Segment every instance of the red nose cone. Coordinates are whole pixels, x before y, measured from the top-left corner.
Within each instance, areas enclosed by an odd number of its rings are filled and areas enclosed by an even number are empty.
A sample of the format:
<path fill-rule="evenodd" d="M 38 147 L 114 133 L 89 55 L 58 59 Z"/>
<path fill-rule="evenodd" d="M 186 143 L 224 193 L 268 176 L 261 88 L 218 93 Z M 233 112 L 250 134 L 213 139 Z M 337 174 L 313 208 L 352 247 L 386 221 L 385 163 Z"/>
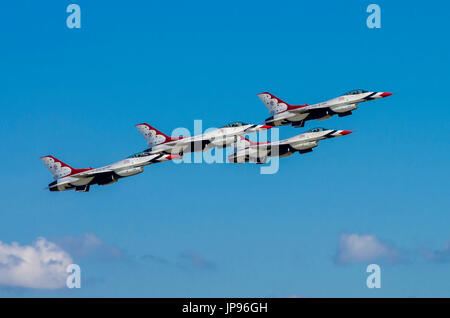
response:
<path fill-rule="evenodd" d="M 178 159 L 176 158 L 181 158 L 181 156 L 177 155 L 168 155 L 167 158 L 169 160 Z"/>
<path fill-rule="evenodd" d="M 383 97 L 387 97 L 393 95 L 393 93 L 384 92 L 379 96 Z"/>
<path fill-rule="evenodd" d="M 274 127 L 275 126 L 266 125 L 262 125 L 261 128 L 264 129 L 270 129 Z"/>
<path fill-rule="evenodd" d="M 352 131 L 349 131 L 345 130 L 340 133 L 342 135 L 347 135 L 352 133 Z"/>

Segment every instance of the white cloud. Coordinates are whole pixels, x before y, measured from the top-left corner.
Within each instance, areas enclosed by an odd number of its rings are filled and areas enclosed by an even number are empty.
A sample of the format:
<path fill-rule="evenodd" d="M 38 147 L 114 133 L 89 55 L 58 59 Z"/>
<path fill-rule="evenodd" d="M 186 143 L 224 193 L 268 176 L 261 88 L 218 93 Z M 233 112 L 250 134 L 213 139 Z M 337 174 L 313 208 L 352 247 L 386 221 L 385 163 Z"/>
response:
<path fill-rule="evenodd" d="M 392 262 L 396 261 L 399 256 L 399 251 L 394 247 L 392 247 L 381 241 L 374 235 L 363 235 L 344 233 L 339 236 L 338 252 L 336 256 L 336 263 L 370 263 L 375 261 L 386 260 Z"/>
<path fill-rule="evenodd" d="M 121 259 L 124 257 L 124 253 L 119 249 L 112 245 L 108 245 L 102 240 L 98 237 L 92 233 L 85 233 L 80 236 L 74 236 L 70 235 L 55 239 L 55 242 L 65 250 L 75 257 L 75 259 L 82 258 L 91 257 L 108 260 L 111 259 Z"/>
<path fill-rule="evenodd" d="M 186 251 L 179 255 L 178 259 L 174 260 L 170 260 L 165 258 L 149 254 L 147 254 L 141 257 L 142 260 L 147 260 L 152 261 L 159 264 L 178 268 L 188 270 L 196 268 L 200 269 L 213 270 L 217 268 L 216 264 L 210 261 L 205 259 L 204 257 L 197 253 L 190 251 Z"/>
<path fill-rule="evenodd" d="M 190 265 L 194 267 L 205 269 L 215 269 L 216 265 L 213 263 L 205 259 L 200 255 L 199 254 L 194 252 L 189 251 L 181 254 L 180 257 L 185 260 L 187 260 Z"/>
<path fill-rule="evenodd" d="M 430 261 L 441 262 L 449 262 L 450 260 L 450 241 L 447 241 L 441 249 L 435 250 L 426 249 L 422 249 L 419 251 L 426 259 Z"/>
<path fill-rule="evenodd" d="M 64 287 L 68 275 L 66 269 L 69 264 L 73 263 L 73 259 L 70 255 L 55 244 L 41 237 L 36 240 L 32 245 L 28 245 L 22 246 L 15 242 L 7 244 L 0 241 L 0 286 L 20 287 L 42 289 L 55 289 Z"/>

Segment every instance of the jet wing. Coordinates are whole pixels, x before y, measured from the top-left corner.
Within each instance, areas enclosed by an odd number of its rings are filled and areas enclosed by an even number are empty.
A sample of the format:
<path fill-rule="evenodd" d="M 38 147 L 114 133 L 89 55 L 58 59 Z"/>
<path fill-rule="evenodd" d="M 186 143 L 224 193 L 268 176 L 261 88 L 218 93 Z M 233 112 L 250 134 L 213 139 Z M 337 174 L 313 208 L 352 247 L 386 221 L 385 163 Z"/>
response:
<path fill-rule="evenodd" d="M 161 153 L 157 153 L 159 154 L 148 155 L 137 158 L 128 158 L 110 165 L 75 174 L 70 177 L 79 178 L 88 178 L 93 177 L 99 175 L 105 175 L 113 173 L 125 169 L 137 167 L 141 167 L 155 163 L 161 162 L 173 159 L 178 156 L 169 155 Z"/>
<path fill-rule="evenodd" d="M 263 129 L 268 129 L 268 126 L 264 125 L 260 125 L 252 124 L 254 125 L 246 124 L 248 127 L 242 130 L 232 130 L 230 131 L 226 130 L 222 130 L 224 127 L 211 132 L 200 135 L 189 137 L 184 138 L 179 140 L 171 141 L 163 144 L 166 145 L 180 147 L 194 143 L 198 143 L 205 142 L 209 143 L 214 142 L 219 142 L 228 138 L 243 135 L 250 133 L 256 132 Z M 226 128 L 224 129 L 234 129 L 232 128 Z"/>
<path fill-rule="evenodd" d="M 224 135 L 214 136 L 200 135 L 196 136 L 180 139 L 182 140 L 173 141 L 163 144 L 164 147 L 161 147 L 160 149 L 151 152 L 152 154 L 163 153 L 183 153 L 186 149 L 190 149 L 190 151 L 195 151 L 204 150 L 206 146 L 212 143 L 217 142 L 225 141 L 228 136 Z"/>
<path fill-rule="evenodd" d="M 307 113 L 317 110 L 329 108 L 331 106 L 325 103 L 319 103 L 319 104 L 304 106 L 297 108 L 293 109 L 289 109 L 289 112 L 294 113 L 300 114 L 301 113 Z"/>
<path fill-rule="evenodd" d="M 194 142 L 208 141 L 212 138 L 211 137 L 200 135 L 201 136 L 196 136 L 184 138 L 179 140 L 168 142 L 163 145 L 166 145 L 176 147 L 180 146 L 181 147 L 184 145 L 188 145 Z"/>
<path fill-rule="evenodd" d="M 328 102 L 324 102 L 317 104 L 305 106 L 300 107 L 300 108 L 291 109 L 288 111 L 294 114 L 311 113 L 318 112 L 320 113 L 327 109 L 330 109 L 334 111 L 334 109 L 341 107 L 349 106 L 354 107 L 352 110 L 357 107 L 358 103 L 357 102 L 359 101 L 353 102 L 341 102 L 337 101 L 333 103 L 335 104 L 331 104 Z"/>
<path fill-rule="evenodd" d="M 304 139 L 300 139 L 296 136 L 290 138 L 276 142 L 259 143 L 251 145 L 247 148 L 249 153 L 269 153 L 278 152 L 282 152 L 287 149 L 291 148 L 298 149 L 316 142 L 317 139 L 310 139 L 312 138 Z"/>
<path fill-rule="evenodd" d="M 54 188 L 57 188 L 59 186 L 63 186 L 68 184 L 72 181 L 74 180 L 68 180 L 61 182 L 55 181 L 49 185 L 49 186 L 44 189 L 47 190 Z"/>
<path fill-rule="evenodd" d="M 290 112 L 284 112 L 270 117 L 265 120 L 265 123 L 269 125 L 277 126 L 281 125 L 284 121 L 289 119 L 289 118 L 297 116 L 295 115 L 297 114 Z"/>
<path fill-rule="evenodd" d="M 258 143 L 249 146 L 248 148 L 252 150 L 263 150 L 270 151 L 275 148 L 286 145 L 290 145 L 291 141 L 292 140 L 287 139 L 276 142 Z"/>
<path fill-rule="evenodd" d="M 210 136 L 209 138 L 198 136 L 199 137 L 193 136 L 195 137 L 190 137 L 168 142 L 160 145 L 157 149 L 149 151 L 152 154 L 164 154 L 181 153 L 188 148 L 194 149 L 195 144 L 206 144 L 210 143 Z"/>
<path fill-rule="evenodd" d="M 72 175 L 71 177 L 76 178 L 88 178 L 93 177 L 100 174 L 110 173 L 114 172 L 114 170 L 110 168 L 102 167 L 104 168 L 100 168 L 94 169 L 80 173 Z"/>

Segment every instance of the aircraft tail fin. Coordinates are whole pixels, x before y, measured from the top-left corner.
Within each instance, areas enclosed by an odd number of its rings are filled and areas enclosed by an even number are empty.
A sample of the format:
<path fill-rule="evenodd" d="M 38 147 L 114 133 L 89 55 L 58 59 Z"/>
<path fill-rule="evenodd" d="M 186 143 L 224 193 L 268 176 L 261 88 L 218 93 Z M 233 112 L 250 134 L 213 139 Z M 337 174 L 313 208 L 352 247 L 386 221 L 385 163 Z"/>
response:
<path fill-rule="evenodd" d="M 238 138 L 234 144 L 234 147 L 236 151 L 244 149 L 252 145 L 256 145 L 258 143 L 252 142 L 252 141 L 248 139 L 243 136 L 238 136 Z"/>
<path fill-rule="evenodd" d="M 272 94 L 268 92 L 264 92 L 257 95 L 265 105 L 269 111 L 269 112 L 272 116 L 279 113 L 283 112 L 283 111 L 295 109 L 303 107 L 308 106 L 307 104 L 303 105 L 291 105 L 285 102 Z"/>
<path fill-rule="evenodd" d="M 86 171 L 90 170 L 93 168 L 87 169 L 75 169 L 54 157 L 50 155 L 48 155 L 40 158 L 44 164 L 50 171 L 52 175 L 55 180 L 68 176 L 72 175 Z"/>
<path fill-rule="evenodd" d="M 170 137 L 155 128 L 151 126 L 146 123 L 142 123 L 137 125 L 136 126 L 139 131 L 144 137 L 146 139 L 147 143 L 150 148 L 157 145 L 176 140 L 180 139 L 180 137 Z"/>

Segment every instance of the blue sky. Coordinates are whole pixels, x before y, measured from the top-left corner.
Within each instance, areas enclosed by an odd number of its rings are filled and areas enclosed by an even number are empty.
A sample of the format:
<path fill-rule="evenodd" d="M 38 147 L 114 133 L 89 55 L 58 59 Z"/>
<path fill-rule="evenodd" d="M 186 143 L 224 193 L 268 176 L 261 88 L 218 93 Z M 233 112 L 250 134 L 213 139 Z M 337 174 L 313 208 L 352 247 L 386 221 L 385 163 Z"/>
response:
<path fill-rule="evenodd" d="M 381 30 L 366 27 L 366 1 L 299 2 L 243 1 L 137 2 L 131 4 L 120 1 L 77 1 L 82 10 L 82 29 L 72 30 L 65 27 L 67 1 L 18 1 L 2 5 L 0 19 L 2 46 L 0 62 L 1 147 L 0 162 L 2 166 L 0 240 L 3 247 L 26 246 L 32 248 L 40 236 L 81 266 L 83 283 L 80 290 L 31 288 L 12 283 L 6 260 L 0 258 L 0 297 L 22 296 L 79 297 L 103 296 L 143 297 L 450 297 L 450 264 L 449 169 L 449 73 L 448 14 L 450 6 L 447 2 L 409 2 L 377 1 L 381 8 Z M 313 153 L 281 159 L 278 174 L 261 176 L 257 165 L 163 163 L 147 167 L 144 173 L 105 187 L 93 187 L 89 193 L 51 193 L 44 190 L 52 177 L 38 158 L 50 153 L 76 168 L 105 165 L 145 148 L 145 141 L 133 125 L 145 121 L 168 133 L 178 126 L 193 129 L 193 120 L 202 118 L 204 128 L 220 126 L 231 121 L 262 122 L 269 114 L 255 94 L 266 90 L 293 104 L 320 102 L 355 88 L 396 93 L 388 98 L 363 104 L 352 116 L 307 123 L 305 130 L 317 126 L 355 131 L 347 137 L 323 142 Z M 382 288 L 374 290 L 366 288 L 366 266 L 372 262 L 382 265 Z M 287 138 L 304 130 L 282 126 L 279 138 Z M 375 254 L 361 256 L 354 249 L 353 241 Z"/>

